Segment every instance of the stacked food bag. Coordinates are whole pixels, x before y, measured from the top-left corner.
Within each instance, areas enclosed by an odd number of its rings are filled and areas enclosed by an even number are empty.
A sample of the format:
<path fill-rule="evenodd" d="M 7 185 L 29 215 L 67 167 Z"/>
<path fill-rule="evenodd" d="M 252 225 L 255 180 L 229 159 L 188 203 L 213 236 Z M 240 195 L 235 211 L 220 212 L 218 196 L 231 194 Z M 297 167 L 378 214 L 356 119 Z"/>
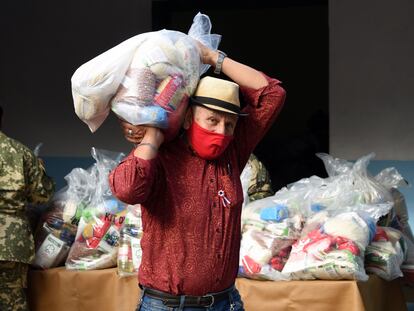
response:
<path fill-rule="evenodd" d="M 336 216 L 326 211 L 317 213 L 307 221 L 301 237 L 293 246 L 288 260 L 282 272 L 291 274 L 292 279 L 348 279 L 367 280 L 368 278 L 364 269 L 364 251 L 372 239 L 375 234 L 375 221 L 371 216 L 363 212 L 365 206 L 360 206 L 359 209 L 355 207 L 355 211 L 349 212 L 339 212 Z M 389 205 L 383 207 L 386 213 L 389 209 Z"/>
<path fill-rule="evenodd" d="M 142 254 L 140 243 L 142 235 L 141 206 L 139 204 L 134 206 L 129 206 L 125 217 L 125 221 L 120 233 L 120 242 L 117 260 L 118 274 L 122 277 L 124 276 L 137 275 L 139 267 L 141 262 Z"/>
<path fill-rule="evenodd" d="M 393 168 L 386 169 L 374 178 L 368 172 L 367 167 L 374 154 L 370 154 L 359 159 L 354 164 L 325 154 L 317 154 L 324 162 L 329 178 L 313 176 L 300 180 L 278 191 L 274 196 L 248 203 L 244 208 L 242 214 L 242 236 L 239 274 L 248 278 L 279 280 L 302 279 L 347 279 L 368 280 L 367 272 L 377 274 L 388 281 L 402 275 L 400 266 L 407 260 L 406 235 L 401 232 L 402 228 L 397 226 L 399 222 L 394 220 L 396 202 L 392 194 L 395 189 L 403 184 L 401 175 Z M 387 219 L 389 224 L 395 228 L 377 226 Z"/>
<path fill-rule="evenodd" d="M 87 124 L 92 132 L 97 130 L 109 113 L 110 109 L 120 118 L 135 125 L 142 124 L 155 126 L 164 129 L 167 141 L 177 134 L 182 122 L 189 98 L 194 92 L 199 80 L 200 75 L 208 69 L 208 65 L 202 64 L 198 41 L 212 49 L 217 49 L 221 36 L 210 34 L 211 28 L 211 23 L 207 15 L 198 13 L 195 17 L 188 35 L 177 31 L 165 30 L 140 34 L 127 40 L 84 64 L 78 68 L 72 77 L 72 92 L 74 101 L 75 111 L 79 118 Z"/>
<path fill-rule="evenodd" d="M 240 261 L 239 274 L 248 277 L 258 279 L 268 279 L 273 280 L 288 279 L 288 276 L 281 273 L 290 252 L 291 246 L 301 234 L 303 216 L 299 214 L 295 214 L 295 211 L 290 211 L 286 205 L 278 204 L 273 201 L 273 197 L 269 197 L 263 199 L 254 201 L 250 203 L 243 209 L 242 216 L 243 220 L 242 227 L 242 238 L 240 252 Z"/>
<path fill-rule="evenodd" d="M 111 196 L 107 180 L 109 171 L 116 166 L 124 154 L 92 148 L 92 156 L 97 162 L 86 170 L 79 168 L 74 169 L 64 178 L 67 182 L 67 186 L 55 194 L 48 209 L 42 217 L 42 220 L 35 233 L 36 255 L 34 263 L 35 266 L 46 269 L 64 264 L 67 259 L 68 253 L 77 242 L 75 241 L 79 235 L 80 228 L 85 226 L 85 219 L 98 204 L 104 202 L 108 205 L 112 204 L 123 205 L 118 201 L 112 201 L 105 199 Z M 108 213 L 107 218 L 112 216 Z"/>
<path fill-rule="evenodd" d="M 74 243 L 71 248 L 65 263 L 67 269 L 87 270 L 94 269 L 101 269 L 116 266 L 121 230 L 125 222 L 128 209 L 128 205 L 114 198 L 110 190 L 108 179 L 109 172 L 119 163 L 123 154 L 119 154 L 116 158 L 102 156 L 97 158 L 96 169 L 92 173 L 94 179 L 94 183 L 87 186 L 88 192 L 90 192 L 90 201 L 84 207 L 81 214 Z"/>
<path fill-rule="evenodd" d="M 97 204 L 93 203 L 88 207 L 83 210 L 78 227 L 76 238 L 71 248 L 65 264 L 67 269 L 87 270 L 107 268 L 116 266 L 116 261 L 120 237 L 120 233 L 121 227 L 125 219 L 126 209 L 126 205 L 112 198 L 108 198 Z"/>

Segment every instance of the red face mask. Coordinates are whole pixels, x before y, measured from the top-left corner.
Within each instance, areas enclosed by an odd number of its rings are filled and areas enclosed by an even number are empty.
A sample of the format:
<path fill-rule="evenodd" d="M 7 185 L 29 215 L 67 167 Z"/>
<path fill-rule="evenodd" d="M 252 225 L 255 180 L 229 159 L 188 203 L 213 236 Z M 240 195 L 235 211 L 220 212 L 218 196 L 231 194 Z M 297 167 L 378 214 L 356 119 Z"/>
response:
<path fill-rule="evenodd" d="M 233 138 L 233 135 L 226 135 L 215 133 L 205 129 L 200 126 L 193 120 L 187 132 L 187 137 L 192 147 L 197 154 L 202 158 L 208 160 L 212 160 L 216 158 L 222 154 L 229 144 Z"/>

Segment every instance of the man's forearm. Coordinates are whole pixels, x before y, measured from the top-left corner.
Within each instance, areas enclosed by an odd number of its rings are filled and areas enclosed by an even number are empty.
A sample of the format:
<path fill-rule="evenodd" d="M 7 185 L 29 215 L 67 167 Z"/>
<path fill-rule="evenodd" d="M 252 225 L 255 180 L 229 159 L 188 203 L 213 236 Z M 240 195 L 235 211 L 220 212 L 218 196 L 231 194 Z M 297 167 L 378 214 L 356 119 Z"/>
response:
<path fill-rule="evenodd" d="M 241 86 L 248 87 L 254 89 L 259 89 L 268 85 L 268 82 L 261 72 L 253 68 L 238 62 L 234 60 L 229 57 L 225 57 L 223 62 L 221 71 L 233 81 Z M 211 66 L 215 67 L 218 57 L 218 52 L 211 50 L 208 58 L 208 62 Z"/>

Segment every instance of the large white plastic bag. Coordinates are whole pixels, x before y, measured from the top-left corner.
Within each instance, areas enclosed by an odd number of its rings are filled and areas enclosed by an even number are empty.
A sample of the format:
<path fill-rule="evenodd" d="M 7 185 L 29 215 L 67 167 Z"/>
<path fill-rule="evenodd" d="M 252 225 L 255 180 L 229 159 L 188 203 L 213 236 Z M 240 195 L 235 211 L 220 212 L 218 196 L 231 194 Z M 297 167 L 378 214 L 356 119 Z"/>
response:
<path fill-rule="evenodd" d="M 82 168 L 75 168 L 64 177 L 68 185 L 55 194 L 48 209 L 42 216 L 42 222 L 35 233 L 36 255 L 33 265 L 45 269 L 64 264 L 70 248 L 75 239 L 77 228 L 83 209 L 91 203 L 97 191 L 100 192 L 97 188 L 97 181 L 99 176 L 98 167 L 105 166 L 113 167 L 119 161 L 123 154 L 92 148 L 91 155 L 97 162 L 86 170 Z"/>
<path fill-rule="evenodd" d="M 335 210 L 329 209 L 317 213 L 308 219 L 302 231 L 302 236 L 293 244 L 291 253 L 282 271 L 285 274 L 290 274 L 292 279 L 354 279 L 364 281 L 368 279 L 367 275 L 364 268 L 364 252 L 368 244 L 375 235 L 375 224 L 379 218 L 389 212 L 392 203 L 383 203 L 381 204 L 359 204 L 352 206 L 347 206 L 339 207 Z"/>
<path fill-rule="evenodd" d="M 401 266 L 405 259 L 406 255 L 403 250 L 406 249 L 405 242 L 403 238 L 403 234 L 398 230 L 388 227 L 377 227 L 376 235 L 374 239 L 366 249 L 365 258 L 365 267 L 368 272 L 373 273 L 388 281 L 404 276 L 401 270 Z"/>
<path fill-rule="evenodd" d="M 110 110 L 109 102 L 118 88 L 130 63 L 136 49 L 145 39 L 148 33 L 132 37 L 89 61 L 79 67 L 72 76 L 71 81 L 75 112 L 80 119 L 87 124 L 91 131 L 95 132 L 107 117 Z"/>
<path fill-rule="evenodd" d="M 127 206 L 113 197 L 109 185 L 108 177 L 109 173 L 120 161 L 124 154 L 107 151 L 102 151 L 93 149 L 92 155 L 96 161 L 93 167 L 89 170 L 91 183 L 86 184 L 82 182 L 83 191 L 88 199 L 84 204 L 78 226 L 74 243 L 72 245 L 65 263 L 66 269 L 96 269 L 110 267 L 116 265 L 117 248 L 119 241 L 119 231 L 125 219 L 126 209 Z"/>
<path fill-rule="evenodd" d="M 333 217 L 328 217 L 320 226 L 309 232 L 294 243 L 289 257 L 282 271 L 284 274 L 290 274 L 292 279 L 348 279 L 367 280 L 368 278 L 364 269 L 363 253 L 364 249 L 368 243 L 368 238 L 369 232 L 367 224 L 355 213 L 343 213 Z M 357 237 L 359 241 L 363 243 L 363 246 L 351 239 L 340 235 L 336 235 L 337 232 L 348 233 L 347 228 L 343 226 L 334 232 L 330 232 L 324 226 L 332 222 L 336 224 L 343 222 L 352 225 L 352 230 L 348 235 Z"/>
<path fill-rule="evenodd" d="M 302 227 L 302 218 L 300 214 L 295 214 L 296 210 L 291 211 L 284 205 L 278 204 L 274 202 L 274 195 L 248 203 L 242 211 L 242 235 L 239 264 L 239 275 L 245 277 L 255 279 L 280 280 L 288 280 L 290 276 L 280 273 L 289 255 L 291 246 L 300 235 L 300 231 Z"/>
<path fill-rule="evenodd" d="M 84 64 L 76 71 L 72 78 L 72 92 L 74 97 L 75 111 L 81 120 L 87 124 L 92 132 L 96 131 L 108 115 L 110 107 L 109 101 L 113 97 L 120 86 L 121 82 L 125 82 L 122 86 L 128 85 L 128 81 L 123 81 L 137 50 L 149 37 L 153 38 L 158 37 L 162 33 L 164 38 L 166 33 L 176 44 L 174 51 L 175 58 L 153 64 L 155 73 L 160 74 L 159 79 L 168 77 L 172 72 L 168 71 L 173 67 L 181 69 L 186 75 L 186 90 L 192 94 L 198 82 L 199 76 L 207 70 L 209 66 L 201 64 L 199 52 L 194 39 L 198 40 L 210 48 L 217 49 L 221 36 L 210 34 L 211 23 L 207 15 L 198 13 L 194 19 L 188 35 L 175 31 L 163 30 L 156 32 L 141 34 L 123 42 L 119 45 Z M 153 107 L 152 115 L 147 113 L 144 119 L 137 116 L 126 105 L 132 102 L 126 101 L 120 105 L 118 97 L 114 110 L 120 117 L 134 124 L 147 124 L 156 125 L 157 118 L 164 120 L 167 116 Z M 182 119 L 175 117 L 173 121 L 176 128 L 168 131 L 177 132 L 177 124 L 181 124 Z M 169 125 L 161 122 L 159 126 L 164 128 Z M 168 61 L 172 62 L 174 66 L 167 66 Z M 167 139 L 174 135 L 167 132 Z M 183 114 L 184 109 L 180 108 L 179 113 Z M 183 99 L 183 104 L 187 104 L 188 100 Z M 142 104 L 138 103 L 138 111 Z M 151 57 L 146 59 L 151 61 Z"/>
<path fill-rule="evenodd" d="M 167 140 L 174 138 L 181 126 L 190 96 L 194 93 L 199 79 L 199 70 L 201 63 L 197 45 L 193 39 L 182 33 L 173 31 L 163 30 L 153 34 L 136 50 L 131 64 L 117 92 L 111 101 L 112 111 L 121 118 L 135 125 L 144 124 L 163 128 Z"/>
<path fill-rule="evenodd" d="M 352 186 L 353 190 L 359 192 L 360 196 L 360 200 L 359 203 L 374 204 L 378 203 L 393 202 L 393 199 L 389 190 L 385 187 L 372 176 L 369 174 L 368 169 L 369 162 L 375 157 L 375 153 L 371 153 L 356 160 L 354 164 L 351 163 L 344 160 L 336 159 L 327 154 L 321 153 L 317 153 L 316 155 L 323 160 L 326 169 L 331 178 L 343 178 L 348 179 L 347 184 Z"/>

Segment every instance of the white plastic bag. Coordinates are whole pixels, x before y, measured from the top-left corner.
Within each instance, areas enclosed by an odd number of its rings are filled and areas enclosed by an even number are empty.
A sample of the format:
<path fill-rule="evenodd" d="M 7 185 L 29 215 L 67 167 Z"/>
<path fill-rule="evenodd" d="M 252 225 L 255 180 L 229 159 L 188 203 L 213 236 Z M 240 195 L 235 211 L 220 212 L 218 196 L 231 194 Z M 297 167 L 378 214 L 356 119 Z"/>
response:
<path fill-rule="evenodd" d="M 356 162 L 352 165 L 348 162 L 344 160 L 336 159 L 327 154 L 321 153 L 317 153 L 316 155 L 323 160 L 327 171 L 331 178 L 347 178 L 348 188 L 352 187 L 353 190 L 358 192 L 360 196 L 359 203 L 372 204 L 378 203 L 393 202 L 393 200 L 389 190 L 370 175 L 367 168 L 371 160 L 375 157 L 375 153 L 371 153 L 356 160 Z"/>
<path fill-rule="evenodd" d="M 365 254 L 365 267 L 367 272 L 373 273 L 388 281 L 404 276 L 401 270 L 401 266 L 405 259 L 406 254 L 404 253 L 405 243 L 402 236 L 402 233 L 395 229 L 388 227 L 377 227 L 377 233 L 372 242 L 367 246 Z"/>
<path fill-rule="evenodd" d="M 290 255 L 282 271 L 284 274 L 290 274 L 292 279 L 355 279 L 363 281 L 368 279 L 364 269 L 363 253 L 366 246 L 368 245 L 370 232 L 368 224 L 356 213 L 353 212 L 349 213 L 342 213 L 336 216 L 324 219 L 324 217 L 318 218 L 323 222 L 311 231 L 305 229 L 306 234 L 293 244 Z"/>
<path fill-rule="evenodd" d="M 121 118 L 133 124 L 145 124 L 167 129 L 167 139 L 171 138 L 178 132 L 189 98 L 194 92 L 201 74 L 205 72 L 209 66 L 201 63 L 200 55 L 196 40 L 201 42 L 211 49 L 217 49 L 221 36 L 210 34 L 211 28 L 211 22 L 207 15 L 198 13 L 195 17 L 188 35 L 177 31 L 165 30 L 141 34 L 131 38 L 86 63 L 77 69 L 72 78 L 72 90 L 74 101 L 75 111 L 79 118 L 87 124 L 92 132 L 96 131 L 108 115 L 111 108 Z"/>
<path fill-rule="evenodd" d="M 142 233 L 141 207 L 138 203 L 137 205 L 129 205 L 127 208 L 128 211 L 125 218 L 125 221 L 121 229 L 120 236 L 120 242 L 117 259 L 118 275 L 122 277 L 134 275 L 137 276 L 142 257 L 141 241 Z"/>
<path fill-rule="evenodd" d="M 66 269 L 77 269 L 81 270 L 107 268 L 108 267 L 116 266 L 116 262 L 120 233 L 120 229 L 125 219 L 127 205 L 114 198 L 110 190 L 108 178 L 109 173 L 119 162 L 125 154 L 106 151 L 101 151 L 93 149 L 92 155 L 97 162 L 89 169 L 89 178 L 79 180 L 75 179 L 74 182 L 78 181 L 78 188 L 82 189 L 82 197 L 84 197 L 83 205 L 74 243 L 72 245 L 65 263 Z"/>
<path fill-rule="evenodd" d="M 299 238 L 302 227 L 302 217 L 289 210 L 285 205 L 278 204 L 274 202 L 274 196 L 249 202 L 242 211 L 242 235 L 239 264 L 239 275 L 245 277 L 255 279 L 278 280 L 289 280 L 289 275 L 281 272 L 290 252 L 291 245 Z"/>
<path fill-rule="evenodd" d="M 390 203 L 368 205 L 364 204 L 359 204 L 352 206 L 344 206 L 337 209 L 338 210 L 327 209 L 315 214 L 308 219 L 302 231 L 302 236 L 292 246 L 292 250 L 288 259 L 282 271 L 285 274 L 290 274 L 292 279 L 354 279 L 364 281 L 368 279 L 367 275 L 364 268 L 364 252 L 367 246 L 375 235 L 375 225 L 379 218 L 389 212 L 391 205 Z"/>
<path fill-rule="evenodd" d="M 42 222 L 35 233 L 36 256 L 33 265 L 45 269 L 58 266 L 64 263 L 71 247 L 75 239 L 79 223 L 83 210 L 93 202 L 96 194 L 101 195 L 103 191 L 97 186 L 100 184 L 107 188 L 107 182 L 98 182 L 104 170 L 108 171 L 118 163 L 123 154 L 92 148 L 91 155 L 97 162 L 86 170 L 81 168 L 75 168 L 64 177 L 68 185 L 56 193 L 53 197 L 47 211 L 42 216 Z"/>

